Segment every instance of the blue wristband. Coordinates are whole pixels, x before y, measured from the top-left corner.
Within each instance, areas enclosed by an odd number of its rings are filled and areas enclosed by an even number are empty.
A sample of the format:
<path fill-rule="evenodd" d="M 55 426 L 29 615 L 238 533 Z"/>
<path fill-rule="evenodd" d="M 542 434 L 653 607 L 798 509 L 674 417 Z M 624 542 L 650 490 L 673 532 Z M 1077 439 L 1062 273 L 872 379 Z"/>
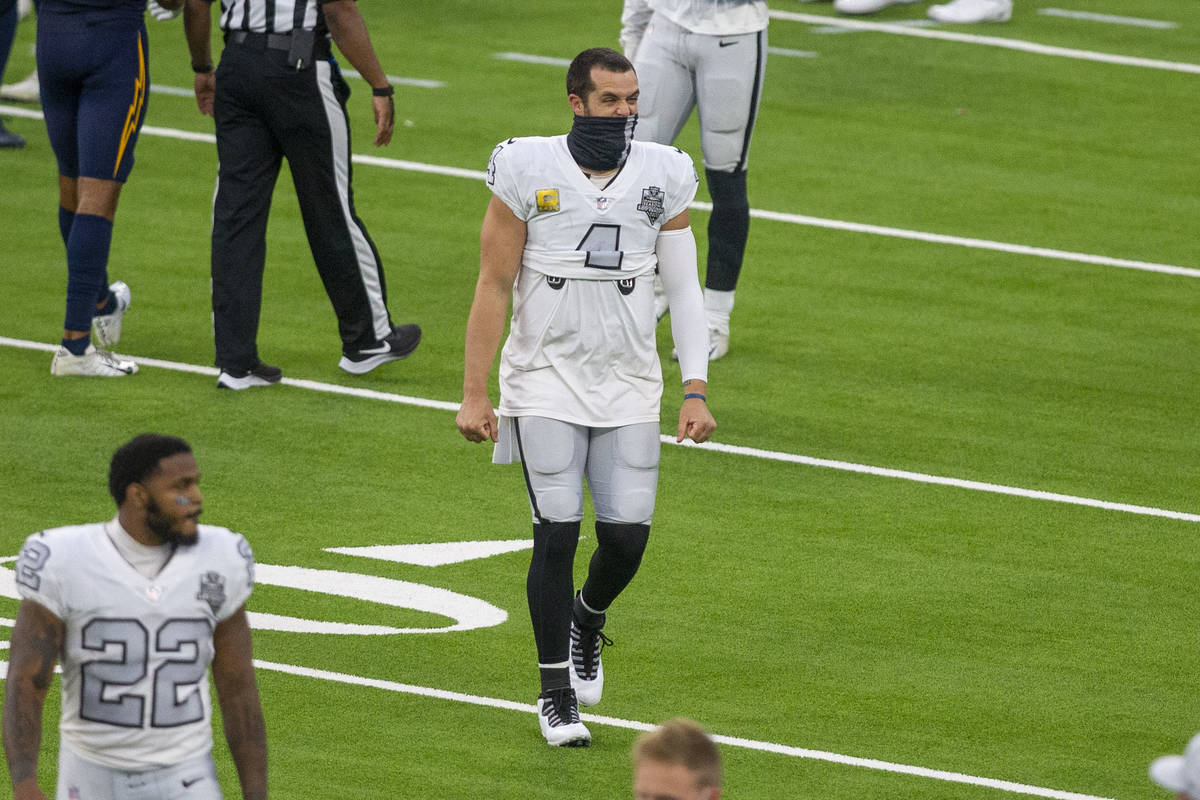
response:
<path fill-rule="evenodd" d="M 705 395 L 700 393 L 689 392 L 684 394 L 684 399 L 699 399 L 706 403 L 707 400 Z"/>

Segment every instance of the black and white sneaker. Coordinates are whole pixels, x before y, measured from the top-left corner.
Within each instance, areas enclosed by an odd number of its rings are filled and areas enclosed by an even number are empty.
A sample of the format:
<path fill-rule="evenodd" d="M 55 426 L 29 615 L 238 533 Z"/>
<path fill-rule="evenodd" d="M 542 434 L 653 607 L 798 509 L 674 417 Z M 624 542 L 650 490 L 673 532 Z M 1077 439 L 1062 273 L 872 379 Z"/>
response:
<path fill-rule="evenodd" d="M 554 746 L 583 747 L 589 746 L 591 741 L 590 733 L 584 724 L 580 721 L 576 696 L 573 689 L 566 688 L 540 694 L 537 700 L 537 706 L 540 728 L 549 745 Z"/>
<path fill-rule="evenodd" d="M 593 706 L 599 703 L 603 694 L 604 676 L 601 654 L 604 647 L 613 645 L 613 641 L 603 634 L 602 629 L 588 630 L 581 627 L 573 617 L 570 632 L 571 650 L 570 669 L 571 683 L 576 693 L 579 704 L 585 706 Z"/>
<path fill-rule="evenodd" d="M 365 374 L 381 364 L 406 358 L 416 349 L 421 339 L 421 329 L 417 324 L 394 325 L 392 333 L 384 340 L 369 348 L 353 351 L 345 351 L 339 363 L 340 368 L 352 374 Z"/>
<path fill-rule="evenodd" d="M 278 367 L 266 364 L 260 361 L 253 368 L 246 370 L 222 369 L 218 377 L 217 387 L 222 389 L 241 390 L 257 386 L 267 386 L 279 383 L 282 377 L 282 370 Z"/>

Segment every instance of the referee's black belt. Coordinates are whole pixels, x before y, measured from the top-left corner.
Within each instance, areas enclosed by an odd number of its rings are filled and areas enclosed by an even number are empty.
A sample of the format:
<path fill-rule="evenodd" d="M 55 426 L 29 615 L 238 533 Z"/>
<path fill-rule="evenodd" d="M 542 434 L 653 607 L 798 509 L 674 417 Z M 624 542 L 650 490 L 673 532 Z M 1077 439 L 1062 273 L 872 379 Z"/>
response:
<path fill-rule="evenodd" d="M 297 55 L 293 50 L 293 32 L 283 33 L 262 33 L 243 31 L 230 31 L 225 34 L 225 43 L 261 52 L 268 50 L 279 50 L 287 52 L 291 55 Z M 331 54 L 330 44 L 327 38 L 321 37 L 314 40 L 310 39 L 311 50 L 303 54 L 303 58 L 306 63 L 310 63 L 313 58 L 320 60 L 328 59 Z"/>
<path fill-rule="evenodd" d="M 232 31 L 227 33 L 225 39 L 226 43 L 235 44 L 258 50 L 270 49 L 289 50 L 292 43 L 292 36 L 291 32 L 285 34 L 267 33 L 259 33 L 243 31 Z"/>

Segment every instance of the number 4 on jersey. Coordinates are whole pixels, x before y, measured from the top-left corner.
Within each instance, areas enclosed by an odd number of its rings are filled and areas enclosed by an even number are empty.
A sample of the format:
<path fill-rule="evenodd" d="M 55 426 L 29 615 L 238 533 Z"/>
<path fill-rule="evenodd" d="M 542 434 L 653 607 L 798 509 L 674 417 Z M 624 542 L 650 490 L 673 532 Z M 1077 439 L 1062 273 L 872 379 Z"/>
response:
<path fill-rule="evenodd" d="M 613 270 L 620 269 L 623 258 L 623 253 L 620 249 L 620 225 L 593 223 L 575 249 L 587 251 L 585 266 Z"/>

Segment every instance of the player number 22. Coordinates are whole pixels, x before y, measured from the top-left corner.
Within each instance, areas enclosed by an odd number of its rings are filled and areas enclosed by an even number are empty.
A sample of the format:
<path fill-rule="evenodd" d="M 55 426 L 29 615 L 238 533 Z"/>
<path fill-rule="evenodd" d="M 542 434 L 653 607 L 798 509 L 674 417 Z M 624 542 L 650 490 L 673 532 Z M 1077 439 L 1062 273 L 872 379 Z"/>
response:
<path fill-rule="evenodd" d="M 129 728 L 142 728 L 147 697 L 133 692 L 121 693 L 110 699 L 110 687 L 132 687 L 147 676 L 150 632 L 137 619 L 94 619 L 82 629 L 82 648 L 115 655 L 88 662 L 82 666 L 81 693 L 81 715 L 84 719 Z M 205 712 L 198 685 L 205 675 L 211 658 L 211 628 L 205 619 L 173 619 L 163 623 L 154 636 L 155 653 L 168 658 L 154 672 L 152 687 L 150 726 L 155 727 L 173 727 L 202 720 Z"/>

